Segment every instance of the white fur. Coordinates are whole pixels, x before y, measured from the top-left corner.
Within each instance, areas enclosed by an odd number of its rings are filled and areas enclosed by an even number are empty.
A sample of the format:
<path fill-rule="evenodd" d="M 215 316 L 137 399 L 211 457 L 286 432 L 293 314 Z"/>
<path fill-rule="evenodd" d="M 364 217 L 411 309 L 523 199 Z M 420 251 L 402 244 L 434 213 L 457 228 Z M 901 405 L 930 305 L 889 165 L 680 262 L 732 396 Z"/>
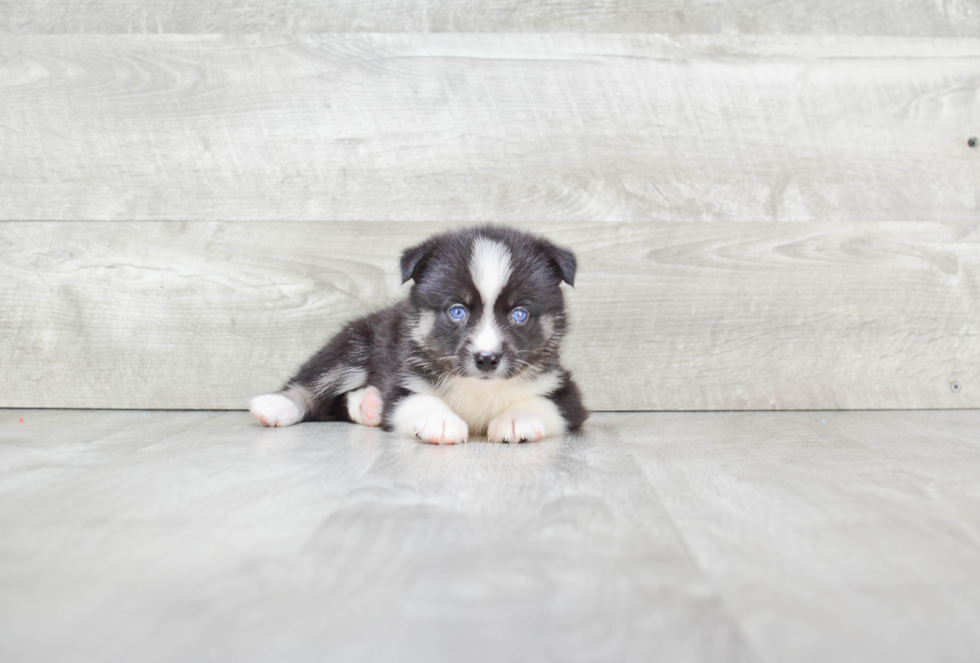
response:
<path fill-rule="evenodd" d="M 555 321 L 553 316 L 549 314 L 545 314 L 539 318 L 539 322 L 545 342 L 551 339 L 555 332 Z"/>
<path fill-rule="evenodd" d="M 489 422 L 502 413 L 537 397 L 542 397 L 556 390 L 560 382 L 556 374 L 549 373 L 530 377 L 520 376 L 507 380 L 489 380 L 465 377 L 451 377 L 435 387 L 420 380 L 412 380 L 405 386 L 412 391 L 435 397 L 465 421 L 472 432 L 479 434 L 487 431 Z M 552 402 L 542 398 L 545 402 L 551 404 L 557 417 L 558 426 L 550 415 L 546 422 L 546 435 L 558 434 L 564 430 L 564 421 Z M 540 416 L 543 406 L 528 410 Z"/>
<path fill-rule="evenodd" d="M 412 338 L 417 342 L 424 345 L 428 337 L 431 332 L 435 322 L 435 314 L 430 311 L 423 311 L 419 317 L 418 322 L 411 332 Z"/>
<path fill-rule="evenodd" d="M 474 242 L 470 265 L 470 271 L 474 284 L 481 296 L 485 310 L 492 310 L 493 305 L 509 278 L 512 271 L 511 264 L 511 254 L 508 248 L 501 243 L 480 236 Z"/>
<path fill-rule="evenodd" d="M 488 426 L 487 434 L 488 440 L 492 442 L 517 443 L 528 441 L 537 441 L 546 435 L 545 424 L 541 418 L 529 413 L 518 410 L 508 410 L 492 420 Z"/>
<path fill-rule="evenodd" d="M 486 352 L 500 353 L 502 345 L 498 330 L 495 323 L 492 310 L 485 310 L 481 321 L 479 330 L 468 348 L 471 353 Z"/>
<path fill-rule="evenodd" d="M 500 352 L 501 342 L 493 315 L 494 305 L 501 291 L 506 284 L 512 272 L 510 250 L 501 243 L 481 237 L 474 242 L 470 265 L 471 276 L 483 302 L 483 312 L 478 331 L 469 348 L 471 352 Z"/>
<path fill-rule="evenodd" d="M 277 427 L 288 426 L 298 423 L 302 419 L 304 412 L 292 399 L 282 394 L 267 394 L 253 398 L 249 405 L 249 409 L 258 421 L 267 426 Z"/>
<path fill-rule="evenodd" d="M 380 426 L 382 418 L 382 401 L 380 391 L 372 385 L 347 393 L 347 402 L 348 414 L 351 420 L 358 424 L 375 427 Z"/>
<path fill-rule="evenodd" d="M 392 422 L 396 430 L 405 435 L 417 437 L 423 441 L 438 444 L 451 444 L 467 442 L 469 430 L 466 422 L 451 410 L 445 402 L 435 396 L 420 394 L 413 394 L 399 403 L 392 416 Z"/>
<path fill-rule="evenodd" d="M 488 423 L 487 436 L 490 442 L 505 442 L 516 443 L 522 441 L 536 441 L 547 436 L 557 435 L 565 432 L 565 421 L 554 402 L 544 397 L 537 396 L 512 404 L 508 409 Z"/>

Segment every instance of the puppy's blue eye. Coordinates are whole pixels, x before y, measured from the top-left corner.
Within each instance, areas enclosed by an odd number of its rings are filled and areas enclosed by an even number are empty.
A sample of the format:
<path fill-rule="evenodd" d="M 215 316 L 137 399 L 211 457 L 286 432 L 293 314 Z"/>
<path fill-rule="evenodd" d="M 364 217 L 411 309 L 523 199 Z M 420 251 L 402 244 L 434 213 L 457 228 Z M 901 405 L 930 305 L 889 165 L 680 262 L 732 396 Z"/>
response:
<path fill-rule="evenodd" d="M 457 320 L 462 320 L 466 317 L 467 313 L 465 307 L 458 305 L 454 305 L 449 310 L 449 314 L 452 319 Z"/>
<path fill-rule="evenodd" d="M 511 317 L 513 321 L 519 324 L 525 322 L 528 317 L 528 313 L 525 309 L 517 308 L 511 313 Z"/>

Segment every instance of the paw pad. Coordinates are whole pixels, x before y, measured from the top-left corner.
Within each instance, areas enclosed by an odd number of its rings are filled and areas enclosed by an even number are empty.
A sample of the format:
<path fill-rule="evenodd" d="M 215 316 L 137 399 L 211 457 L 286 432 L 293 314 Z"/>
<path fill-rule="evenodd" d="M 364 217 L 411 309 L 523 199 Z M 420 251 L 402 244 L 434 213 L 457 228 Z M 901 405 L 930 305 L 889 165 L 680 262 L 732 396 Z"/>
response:
<path fill-rule="evenodd" d="M 364 391 L 359 407 L 360 412 L 364 425 L 371 426 L 378 426 L 381 424 L 382 412 L 382 401 L 380 391 L 372 386 L 368 386 Z"/>
<path fill-rule="evenodd" d="M 355 423 L 367 426 L 380 426 L 382 421 L 383 407 L 383 402 L 380 391 L 371 385 L 357 390 L 347 393 L 347 407 L 350 420 Z"/>

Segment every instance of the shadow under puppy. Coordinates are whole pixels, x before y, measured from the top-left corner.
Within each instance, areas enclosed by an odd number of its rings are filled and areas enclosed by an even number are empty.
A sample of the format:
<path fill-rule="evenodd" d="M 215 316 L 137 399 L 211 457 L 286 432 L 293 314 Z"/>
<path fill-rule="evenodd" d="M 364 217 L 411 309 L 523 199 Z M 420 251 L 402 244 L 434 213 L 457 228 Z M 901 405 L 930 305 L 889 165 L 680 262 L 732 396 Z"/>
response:
<path fill-rule="evenodd" d="M 349 323 L 301 368 L 280 392 L 253 398 L 249 409 L 263 425 L 285 427 L 302 421 L 339 419 L 400 432 L 429 443 L 448 444 L 466 442 L 470 434 L 485 434 L 493 442 L 524 442 L 579 429 L 587 416 L 577 385 L 560 363 L 559 348 L 567 327 L 561 281 L 573 286 L 577 263 L 573 253 L 546 240 L 508 227 L 486 226 L 439 234 L 404 252 L 401 259 L 402 282 L 414 281 L 408 299 Z"/>

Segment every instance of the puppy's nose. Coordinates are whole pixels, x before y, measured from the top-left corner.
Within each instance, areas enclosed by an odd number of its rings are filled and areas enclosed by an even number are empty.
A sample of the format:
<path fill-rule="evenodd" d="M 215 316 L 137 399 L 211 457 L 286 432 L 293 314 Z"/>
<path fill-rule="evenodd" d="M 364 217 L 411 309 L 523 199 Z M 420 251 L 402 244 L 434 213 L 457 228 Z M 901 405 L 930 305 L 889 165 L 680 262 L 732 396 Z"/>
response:
<path fill-rule="evenodd" d="M 483 351 L 483 352 L 474 353 L 474 361 L 478 369 L 485 372 L 490 372 L 496 369 L 500 360 L 499 354 L 492 352 Z"/>

